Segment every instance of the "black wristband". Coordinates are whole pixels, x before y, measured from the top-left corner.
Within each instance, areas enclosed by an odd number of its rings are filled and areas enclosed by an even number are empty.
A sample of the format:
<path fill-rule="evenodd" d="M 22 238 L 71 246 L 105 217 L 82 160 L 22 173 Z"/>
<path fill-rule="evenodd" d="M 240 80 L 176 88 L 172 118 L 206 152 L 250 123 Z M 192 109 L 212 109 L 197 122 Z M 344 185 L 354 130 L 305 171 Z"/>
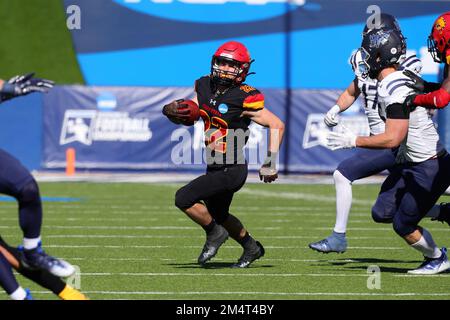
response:
<path fill-rule="evenodd" d="M 274 152 L 268 151 L 267 154 L 266 158 L 264 162 L 263 166 L 270 167 L 274 167 L 277 161 L 278 153 L 279 152 Z"/>

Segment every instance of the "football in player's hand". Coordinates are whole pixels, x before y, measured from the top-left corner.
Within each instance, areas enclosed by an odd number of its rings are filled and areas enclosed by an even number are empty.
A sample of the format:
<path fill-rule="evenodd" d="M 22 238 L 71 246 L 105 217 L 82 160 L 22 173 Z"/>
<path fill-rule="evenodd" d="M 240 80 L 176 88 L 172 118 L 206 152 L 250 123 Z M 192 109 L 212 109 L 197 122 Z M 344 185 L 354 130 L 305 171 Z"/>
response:
<path fill-rule="evenodd" d="M 183 125 L 190 126 L 194 125 L 194 124 L 200 117 L 200 111 L 199 107 L 194 101 L 190 100 L 184 100 L 180 102 L 179 101 L 178 110 L 179 112 L 183 114 L 187 114 L 189 116 L 185 118 L 184 118 L 182 122 Z"/>

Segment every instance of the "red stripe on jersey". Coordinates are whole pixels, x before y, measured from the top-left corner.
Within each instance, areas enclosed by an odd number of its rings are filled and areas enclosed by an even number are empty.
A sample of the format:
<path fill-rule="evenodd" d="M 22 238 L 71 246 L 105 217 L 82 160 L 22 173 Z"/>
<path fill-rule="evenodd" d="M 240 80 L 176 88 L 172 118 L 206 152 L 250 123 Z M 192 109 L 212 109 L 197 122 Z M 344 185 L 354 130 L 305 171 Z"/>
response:
<path fill-rule="evenodd" d="M 264 101 L 264 95 L 261 93 L 259 93 L 255 95 L 251 95 L 245 98 L 244 103 L 251 103 Z"/>

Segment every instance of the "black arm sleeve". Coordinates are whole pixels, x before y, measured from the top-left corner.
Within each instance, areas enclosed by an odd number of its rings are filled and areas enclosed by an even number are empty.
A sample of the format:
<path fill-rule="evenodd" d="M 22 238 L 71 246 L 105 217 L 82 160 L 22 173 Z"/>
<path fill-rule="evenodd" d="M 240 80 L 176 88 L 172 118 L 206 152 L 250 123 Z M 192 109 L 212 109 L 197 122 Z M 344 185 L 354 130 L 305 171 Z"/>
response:
<path fill-rule="evenodd" d="M 409 108 L 404 107 L 403 105 L 398 103 L 394 103 L 386 107 L 386 117 L 389 119 L 409 119 L 410 112 Z"/>
<path fill-rule="evenodd" d="M 429 82 L 425 82 L 424 85 L 424 89 L 425 93 L 427 93 L 435 91 L 440 89 L 442 85 L 440 84 L 442 83 Z"/>

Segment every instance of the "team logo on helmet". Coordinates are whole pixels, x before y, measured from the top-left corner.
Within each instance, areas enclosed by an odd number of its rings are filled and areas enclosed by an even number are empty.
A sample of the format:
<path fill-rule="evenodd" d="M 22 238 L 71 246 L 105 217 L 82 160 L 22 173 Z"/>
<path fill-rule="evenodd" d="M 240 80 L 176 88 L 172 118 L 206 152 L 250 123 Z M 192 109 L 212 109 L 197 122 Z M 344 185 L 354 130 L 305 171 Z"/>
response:
<path fill-rule="evenodd" d="M 379 48 L 383 45 L 386 44 L 392 31 L 393 30 L 387 30 L 385 31 L 381 30 L 376 33 L 371 35 L 370 36 L 370 42 L 369 46 L 372 48 Z"/>
<path fill-rule="evenodd" d="M 446 21 L 445 21 L 444 17 L 441 17 L 436 21 L 435 28 L 439 33 L 442 33 L 446 25 Z"/>

